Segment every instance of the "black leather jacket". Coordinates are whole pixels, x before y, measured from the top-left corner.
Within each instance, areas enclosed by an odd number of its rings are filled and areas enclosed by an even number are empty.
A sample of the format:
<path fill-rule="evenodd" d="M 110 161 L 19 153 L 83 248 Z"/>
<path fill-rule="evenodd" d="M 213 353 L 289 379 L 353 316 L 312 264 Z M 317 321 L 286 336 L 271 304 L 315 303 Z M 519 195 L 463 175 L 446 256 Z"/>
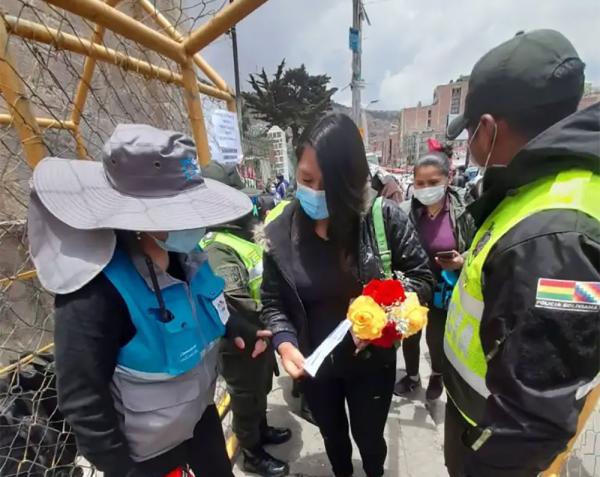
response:
<path fill-rule="evenodd" d="M 306 312 L 295 285 L 289 259 L 291 255 L 293 223 L 299 218 L 298 214 L 302 213 L 298 201 L 293 201 L 280 216 L 266 227 L 263 281 L 261 293 L 263 307 L 262 319 L 274 335 L 283 332 L 291 333 L 296 336 L 300 351 L 304 353 L 309 352 Z M 422 303 L 430 301 L 435 278 L 429 268 L 427 255 L 421 246 L 415 230 L 408 217 L 394 201 L 383 200 L 383 212 L 387 237 L 392 257 L 393 270 L 403 274 L 406 289 L 417 292 Z M 383 278 L 383 271 L 377 249 L 372 217 L 370 211 L 361 218 L 358 263 L 353 271 L 361 283 L 365 284 L 376 278 Z"/>

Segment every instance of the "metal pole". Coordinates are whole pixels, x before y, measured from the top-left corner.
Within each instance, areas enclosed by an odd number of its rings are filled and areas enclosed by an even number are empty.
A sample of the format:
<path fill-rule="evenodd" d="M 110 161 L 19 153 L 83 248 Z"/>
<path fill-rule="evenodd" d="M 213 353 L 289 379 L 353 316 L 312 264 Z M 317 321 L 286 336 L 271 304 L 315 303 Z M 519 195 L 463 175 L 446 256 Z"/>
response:
<path fill-rule="evenodd" d="M 88 153 L 82 136 L 79 127 L 85 104 L 89 91 L 96 65 L 96 58 L 88 55 L 85 60 L 82 74 L 79 82 L 74 100 L 74 106 L 71 117 L 72 122 L 75 124 L 76 128 L 75 134 L 76 148 L 79 158 L 83 159 L 88 157 Z M 102 44 L 105 31 L 105 27 L 101 25 L 96 25 L 90 41 L 94 43 Z M 107 5 L 114 7 L 118 4 L 120 0 L 106 0 Z"/>
<path fill-rule="evenodd" d="M 187 109 L 194 140 L 196 144 L 198 164 L 205 167 L 210 161 L 210 153 L 201 101 L 199 94 L 199 86 L 194 68 L 193 58 L 190 56 L 187 64 L 181 67 L 183 79 L 183 85 L 185 89 L 185 97 Z"/>
<path fill-rule="evenodd" d="M 235 81 L 236 107 L 238 114 L 241 120 L 241 96 L 240 85 L 239 62 L 238 54 L 237 35 L 235 23 L 231 29 L 232 46 L 233 54 L 234 71 Z M 234 0 L 230 0 L 229 3 L 233 3 Z"/>
<path fill-rule="evenodd" d="M 134 72 L 152 79 L 156 79 L 169 84 L 183 85 L 182 75 L 139 59 L 131 57 L 107 47 L 73 35 L 52 29 L 47 26 L 8 16 L 4 20 L 10 33 L 40 42 L 53 45 L 58 48 L 93 57 L 99 60 L 116 65 L 125 70 Z M 232 100 L 233 96 L 227 92 L 206 84 L 198 83 L 197 87 L 201 93 L 226 101 Z"/>
<path fill-rule="evenodd" d="M 154 20 L 170 37 L 179 42 L 183 42 L 184 38 L 179 32 L 163 14 L 161 14 L 149 0 L 139 0 L 141 5 Z M 194 54 L 194 62 L 201 70 L 214 84 L 218 88 L 227 92 L 229 91 L 227 84 L 221 77 L 199 54 Z"/>
<path fill-rule="evenodd" d="M 40 24 L 11 16 L 6 16 L 4 20 L 9 32 L 18 36 L 51 45 L 55 47 L 95 58 L 102 61 L 114 64 L 125 70 L 132 71 L 144 76 L 154 79 L 158 79 L 166 83 L 182 84 L 182 76 L 172 71 L 154 65 L 147 62 L 127 55 L 107 47 L 100 43 L 96 43 Z M 207 87 L 220 94 L 227 96 L 227 94 L 213 87 Z M 78 107 L 84 107 L 81 103 Z"/>
<path fill-rule="evenodd" d="M 268 0 L 237 0 L 235 3 L 228 5 L 221 10 L 209 21 L 201 26 L 193 32 L 190 35 L 183 43 L 183 47 L 188 54 L 194 54 L 209 44 L 214 40 L 227 31 L 235 24 L 243 19 L 267 1 Z M 50 1 L 60 1 L 58 0 L 47 0 Z"/>
<path fill-rule="evenodd" d="M 183 45 L 157 31 L 146 26 L 100 0 L 44 0 L 50 4 L 56 6 L 103 26 L 117 33 L 181 64 L 185 64 L 187 60 Z"/>
<path fill-rule="evenodd" d="M 56 129 L 73 130 L 77 127 L 72 121 L 66 120 L 58 120 L 53 118 L 39 117 L 34 117 L 35 120 L 40 129 L 50 129 L 48 128 Z M 12 115 L 8 114 L 0 114 L 0 125 L 11 125 L 14 123 L 14 119 Z"/>
<path fill-rule="evenodd" d="M 0 14 L 0 91 L 4 97 L 15 128 L 19 136 L 27 163 L 33 168 L 47 154 L 47 150 L 43 142 L 39 126 L 32 112 L 29 100 L 25 92 L 25 88 L 22 79 L 18 74 L 8 50 L 8 33 L 5 22 L 4 17 Z"/>
<path fill-rule="evenodd" d="M 358 30 L 358 47 L 353 50 L 352 67 L 352 78 L 351 82 L 352 96 L 352 116 L 356 124 L 360 127 L 361 121 L 361 79 L 362 81 L 361 64 L 362 38 L 362 18 L 361 11 L 362 7 L 361 0 L 353 0 L 353 29 Z"/>

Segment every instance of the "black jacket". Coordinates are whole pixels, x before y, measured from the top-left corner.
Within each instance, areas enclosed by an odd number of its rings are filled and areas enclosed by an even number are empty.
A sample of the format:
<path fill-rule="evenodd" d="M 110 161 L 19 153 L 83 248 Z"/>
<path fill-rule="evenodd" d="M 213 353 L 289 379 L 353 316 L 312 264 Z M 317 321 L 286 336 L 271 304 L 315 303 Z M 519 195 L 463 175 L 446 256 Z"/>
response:
<path fill-rule="evenodd" d="M 285 332 L 290 333 L 296 338 L 301 352 L 310 353 L 307 329 L 307 317 L 302 302 L 295 286 L 289 258 L 291 253 L 293 224 L 302 213 L 298 201 L 294 201 L 284 210 L 280 216 L 266 227 L 263 280 L 261 292 L 263 306 L 262 319 L 274 334 Z M 405 286 L 419 295 L 420 300 L 424 303 L 430 301 L 434 279 L 428 264 L 428 258 L 421 246 L 413 226 L 408 217 L 395 202 L 384 200 L 383 209 L 386 233 L 392 257 L 393 270 L 403 273 L 405 280 Z M 370 213 L 363 215 L 360 226 L 359 251 L 359 260 L 354 272 L 358 280 L 364 284 L 375 278 L 383 278 L 383 270 L 378 256 L 372 217 Z"/>
<path fill-rule="evenodd" d="M 469 451 L 466 467 L 468 476 L 534 476 L 549 467 L 555 457 L 564 449 L 576 430 L 578 415 L 585 401 L 576 394 L 596 378 L 600 370 L 600 302 L 594 311 L 586 312 L 539 308 L 535 306 L 538 278 L 600 283 L 600 223 L 590 216 L 576 210 L 548 210 L 534 214 L 521 222 L 501 238 L 489 253 L 483 268 L 483 292 L 485 305 L 480 332 L 484 352 L 489 358 L 486 382 L 491 395 L 487 400 L 481 428 L 491 428 L 493 434 L 477 452 Z M 484 178 L 484 194 L 468 208 L 479 226 L 512 190 L 541 178 L 576 167 L 600 174 L 600 102 L 565 119 L 529 142 L 507 167 L 490 169 Z"/>

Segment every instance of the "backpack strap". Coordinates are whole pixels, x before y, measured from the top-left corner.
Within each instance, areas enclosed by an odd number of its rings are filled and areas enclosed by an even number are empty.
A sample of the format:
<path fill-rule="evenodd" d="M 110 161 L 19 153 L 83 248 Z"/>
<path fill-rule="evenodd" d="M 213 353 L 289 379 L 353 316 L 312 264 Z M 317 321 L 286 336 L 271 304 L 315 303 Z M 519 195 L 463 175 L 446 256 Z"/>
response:
<path fill-rule="evenodd" d="M 382 204 L 383 202 L 383 197 L 378 197 L 374 202 L 372 208 L 372 214 L 376 240 L 378 248 L 379 257 L 382 265 L 385 278 L 390 280 L 393 276 L 392 269 L 392 258 L 388 243 L 385 227 Z"/>

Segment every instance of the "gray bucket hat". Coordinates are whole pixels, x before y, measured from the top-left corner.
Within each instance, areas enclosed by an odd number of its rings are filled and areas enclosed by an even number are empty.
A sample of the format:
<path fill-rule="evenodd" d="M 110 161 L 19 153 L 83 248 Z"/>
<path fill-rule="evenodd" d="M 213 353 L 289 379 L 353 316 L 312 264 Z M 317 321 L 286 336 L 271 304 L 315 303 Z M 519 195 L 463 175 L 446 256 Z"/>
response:
<path fill-rule="evenodd" d="M 28 231 L 31 255 L 41 281 L 46 288 L 56 293 L 66 293 L 78 289 L 101 272 L 111 259 L 116 242 L 114 230 L 145 231 L 170 231 L 208 227 L 232 221 L 250 212 L 253 208 L 250 199 L 242 192 L 213 180 L 204 178 L 196 160 L 196 149 L 192 139 L 182 133 L 157 129 L 148 125 L 129 124 L 118 125 L 103 149 L 102 161 L 71 160 L 51 157 L 40 162 L 33 172 L 33 191 L 30 205 Z"/>
<path fill-rule="evenodd" d="M 139 231 L 165 231 L 190 229 L 215 225 L 228 222 L 246 214 L 251 210 L 251 202 L 244 194 L 216 181 L 204 178 L 196 159 L 196 150 L 192 139 L 181 133 L 157 129 L 147 125 L 128 124 L 118 126 L 105 145 L 101 162 L 46 158 L 34 169 L 33 180 L 34 188 L 44 206 L 59 220 L 76 229 L 115 229 Z"/>

